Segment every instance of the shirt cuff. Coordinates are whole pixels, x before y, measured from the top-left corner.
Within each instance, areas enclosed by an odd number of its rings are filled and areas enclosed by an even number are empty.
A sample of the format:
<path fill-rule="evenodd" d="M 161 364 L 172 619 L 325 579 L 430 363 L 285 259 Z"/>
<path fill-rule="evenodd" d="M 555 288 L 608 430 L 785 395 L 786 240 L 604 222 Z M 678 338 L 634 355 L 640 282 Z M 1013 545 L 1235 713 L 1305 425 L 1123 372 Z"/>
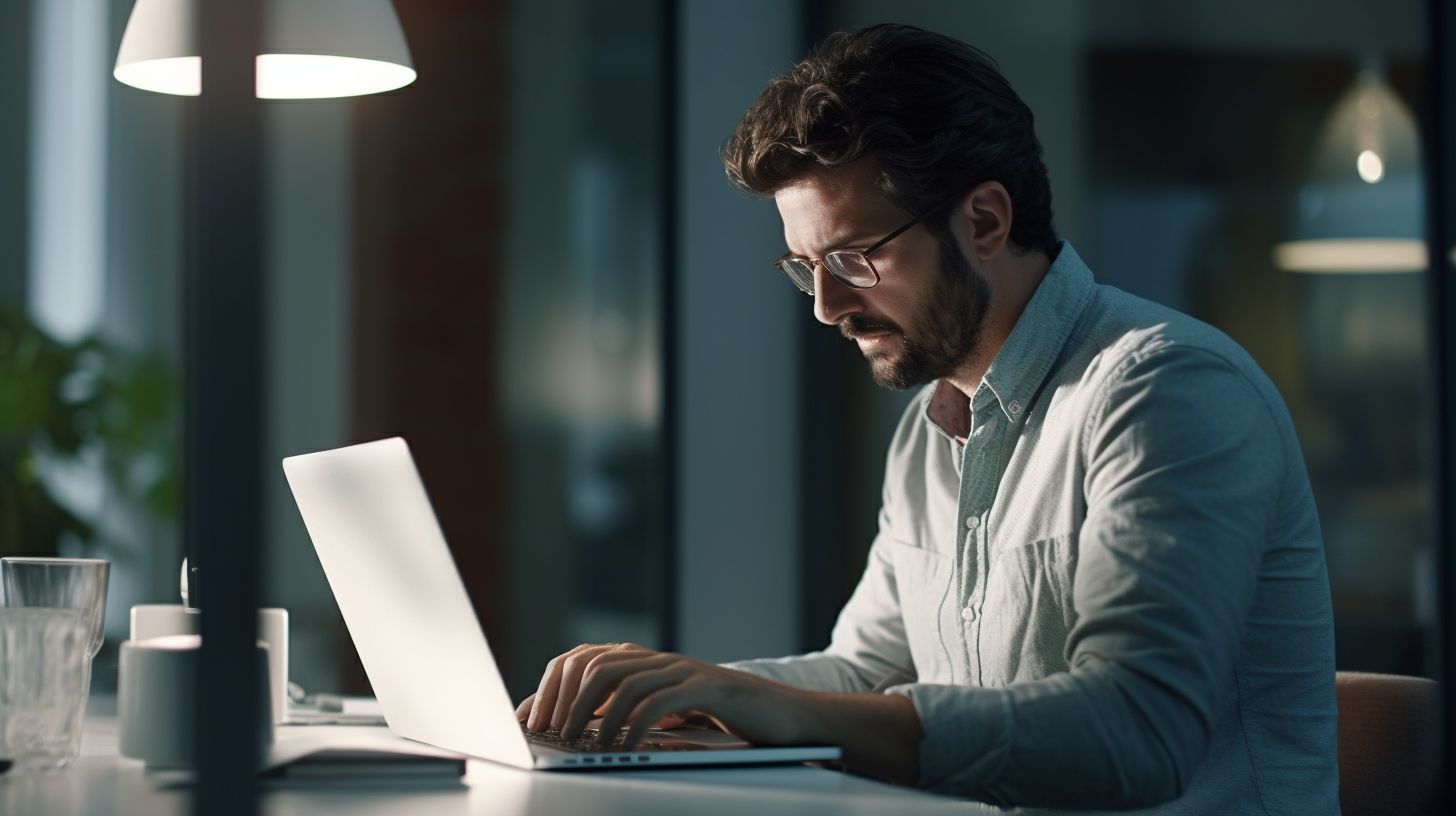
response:
<path fill-rule="evenodd" d="M 919 788 L 966 796 L 983 790 L 998 777 L 1009 756 L 1013 725 L 1013 708 L 1010 695 L 1005 689 L 931 684 L 906 684 L 887 689 L 886 693 L 907 696 L 916 707 L 924 736 L 919 749 L 920 769 Z"/>

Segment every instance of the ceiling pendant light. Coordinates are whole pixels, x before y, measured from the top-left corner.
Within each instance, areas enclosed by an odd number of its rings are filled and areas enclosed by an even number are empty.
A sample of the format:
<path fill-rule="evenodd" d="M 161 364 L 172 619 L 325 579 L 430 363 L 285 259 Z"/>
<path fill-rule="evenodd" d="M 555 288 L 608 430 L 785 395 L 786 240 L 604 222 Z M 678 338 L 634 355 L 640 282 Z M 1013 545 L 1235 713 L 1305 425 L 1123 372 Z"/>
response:
<path fill-rule="evenodd" d="M 265 51 L 256 60 L 256 97 L 271 99 L 346 97 L 384 92 L 410 84 L 417 77 L 407 45 L 391 0 L 265 0 Z M 197 32 L 197 0 L 136 0 L 122 40 L 114 71 L 115 79 L 137 88 L 167 94 L 197 96 L 202 90 L 202 71 Z"/>
<path fill-rule="evenodd" d="M 1422 271 L 1429 265 L 1423 235 L 1423 186 L 1416 123 L 1410 111 L 1385 82 L 1379 69 L 1371 67 L 1361 71 L 1352 87 L 1338 100 L 1322 131 L 1310 181 L 1300 189 L 1292 239 L 1274 247 L 1275 265 L 1288 271 L 1365 273 Z"/>

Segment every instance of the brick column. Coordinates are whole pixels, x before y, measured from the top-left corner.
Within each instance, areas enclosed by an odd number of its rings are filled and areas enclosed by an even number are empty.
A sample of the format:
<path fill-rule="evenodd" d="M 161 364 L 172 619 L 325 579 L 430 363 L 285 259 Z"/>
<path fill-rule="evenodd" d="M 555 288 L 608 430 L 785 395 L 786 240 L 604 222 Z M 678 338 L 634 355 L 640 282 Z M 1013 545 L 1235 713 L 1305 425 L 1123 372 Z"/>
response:
<path fill-rule="evenodd" d="M 412 0 L 395 3 L 419 73 L 416 83 L 391 94 L 359 99 L 355 111 L 356 166 L 354 346 L 352 432 L 359 441 L 398 434 L 409 440 L 445 534 L 483 626 L 499 657 L 504 638 L 505 503 L 508 461 L 501 434 L 499 320 L 504 219 L 505 3 L 498 0 Z"/>

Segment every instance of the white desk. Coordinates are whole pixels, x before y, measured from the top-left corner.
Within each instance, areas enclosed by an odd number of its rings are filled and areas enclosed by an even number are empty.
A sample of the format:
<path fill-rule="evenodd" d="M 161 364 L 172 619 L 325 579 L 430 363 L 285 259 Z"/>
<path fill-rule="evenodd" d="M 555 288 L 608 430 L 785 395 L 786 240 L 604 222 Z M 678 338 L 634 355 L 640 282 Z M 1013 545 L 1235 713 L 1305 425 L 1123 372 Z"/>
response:
<path fill-rule="evenodd" d="M 260 810 L 268 816 L 297 816 L 401 814 L 412 816 L 556 816 L 561 813 L 714 816 L 718 814 L 864 816 L 887 814 L 996 814 L 997 809 L 885 785 L 853 776 L 803 766 L 743 769 L 622 771 L 585 773 L 529 772 L 471 760 L 464 787 L 451 790 L 319 788 L 263 791 Z M 190 794 L 160 786 L 144 774 L 141 762 L 117 756 L 116 718 L 108 716 L 89 716 L 79 761 L 65 772 L 46 775 L 6 775 L 0 778 L 0 814 L 7 816 L 189 816 Z"/>

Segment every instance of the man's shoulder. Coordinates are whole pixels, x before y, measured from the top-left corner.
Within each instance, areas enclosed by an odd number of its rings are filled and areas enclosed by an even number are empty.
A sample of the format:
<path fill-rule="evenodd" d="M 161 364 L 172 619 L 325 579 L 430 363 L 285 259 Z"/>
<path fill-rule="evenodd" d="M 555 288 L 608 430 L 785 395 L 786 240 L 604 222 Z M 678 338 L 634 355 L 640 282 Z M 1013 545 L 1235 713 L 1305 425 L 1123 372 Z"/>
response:
<path fill-rule="evenodd" d="M 1107 286 L 1099 286 L 1073 332 L 1073 340 L 1052 385 L 1059 392 L 1063 415 L 1106 418 L 1124 406 L 1135 403 L 1151 410 L 1163 410 L 1158 406 L 1181 406 L 1174 409 L 1185 414 L 1191 404 L 1216 411 L 1224 421 L 1270 423 L 1278 435 L 1291 443 L 1295 436 L 1289 411 L 1278 388 L 1249 353 L 1224 332 L 1194 317 Z M 1190 429 L 1187 415 L 1173 425 Z"/>
<path fill-rule="evenodd" d="M 1112 374 L 1136 363 L 1156 365 L 1161 361 L 1172 361 L 1191 355 L 1219 361 L 1230 370 L 1261 384 L 1268 379 L 1251 355 L 1224 332 L 1192 316 L 1105 285 L 1099 285 L 1073 330 L 1071 339 L 1075 352 L 1066 362 L 1081 358 L 1090 373 Z"/>

